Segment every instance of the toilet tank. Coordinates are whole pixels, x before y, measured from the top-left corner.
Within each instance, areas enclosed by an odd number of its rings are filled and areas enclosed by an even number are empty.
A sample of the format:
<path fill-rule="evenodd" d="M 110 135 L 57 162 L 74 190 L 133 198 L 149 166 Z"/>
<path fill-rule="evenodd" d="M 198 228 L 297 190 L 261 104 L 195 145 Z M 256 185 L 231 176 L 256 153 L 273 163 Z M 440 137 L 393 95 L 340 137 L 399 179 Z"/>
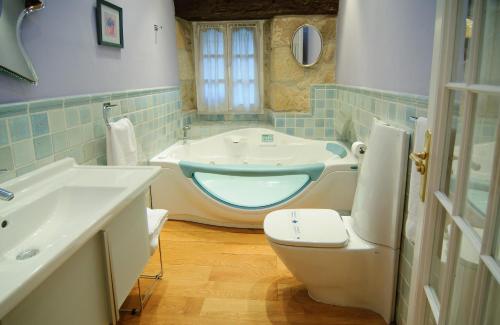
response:
<path fill-rule="evenodd" d="M 372 128 L 368 142 L 368 147 L 360 171 L 352 210 L 353 228 L 360 237 L 367 241 L 397 249 L 399 245 L 403 215 L 409 143 L 409 134 L 403 130 L 374 119 Z"/>

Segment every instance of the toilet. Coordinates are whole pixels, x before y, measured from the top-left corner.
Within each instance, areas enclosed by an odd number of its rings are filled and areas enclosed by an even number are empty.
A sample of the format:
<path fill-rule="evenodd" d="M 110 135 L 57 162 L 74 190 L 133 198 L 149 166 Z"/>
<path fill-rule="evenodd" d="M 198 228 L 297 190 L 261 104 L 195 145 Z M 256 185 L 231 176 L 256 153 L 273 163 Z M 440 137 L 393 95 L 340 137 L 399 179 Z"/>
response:
<path fill-rule="evenodd" d="M 365 156 L 360 171 L 351 216 L 340 216 L 337 211 L 325 209 L 291 209 L 274 211 L 267 215 L 264 222 L 264 232 L 272 248 L 294 276 L 305 285 L 311 298 L 319 302 L 335 305 L 366 308 L 378 312 L 389 324 L 394 318 L 395 293 L 402 222 L 409 141 L 409 134 L 401 129 L 391 126 L 380 121 L 374 120 Z"/>

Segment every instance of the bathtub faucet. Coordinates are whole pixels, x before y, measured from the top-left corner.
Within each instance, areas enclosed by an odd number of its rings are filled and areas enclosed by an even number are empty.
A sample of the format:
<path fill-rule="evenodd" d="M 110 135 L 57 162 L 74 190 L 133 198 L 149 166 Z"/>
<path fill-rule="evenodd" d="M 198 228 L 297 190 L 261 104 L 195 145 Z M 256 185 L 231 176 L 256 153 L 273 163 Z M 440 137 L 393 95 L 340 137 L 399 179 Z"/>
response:
<path fill-rule="evenodd" d="M 183 128 L 183 144 L 186 144 L 187 143 L 188 135 L 188 130 L 192 129 L 190 125 L 184 125 Z"/>

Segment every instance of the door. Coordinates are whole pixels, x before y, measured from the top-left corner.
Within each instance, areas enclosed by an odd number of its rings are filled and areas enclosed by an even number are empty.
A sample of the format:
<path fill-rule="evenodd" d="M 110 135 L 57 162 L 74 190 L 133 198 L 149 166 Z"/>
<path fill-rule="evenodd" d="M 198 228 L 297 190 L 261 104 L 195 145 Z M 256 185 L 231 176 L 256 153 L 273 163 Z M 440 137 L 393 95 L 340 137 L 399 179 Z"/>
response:
<path fill-rule="evenodd" d="M 425 209 L 416 243 L 410 294 L 408 324 L 500 324 L 500 113 L 500 0 L 437 0 L 434 48 L 429 107 L 429 116 L 432 133 L 432 140 L 428 164 Z"/>

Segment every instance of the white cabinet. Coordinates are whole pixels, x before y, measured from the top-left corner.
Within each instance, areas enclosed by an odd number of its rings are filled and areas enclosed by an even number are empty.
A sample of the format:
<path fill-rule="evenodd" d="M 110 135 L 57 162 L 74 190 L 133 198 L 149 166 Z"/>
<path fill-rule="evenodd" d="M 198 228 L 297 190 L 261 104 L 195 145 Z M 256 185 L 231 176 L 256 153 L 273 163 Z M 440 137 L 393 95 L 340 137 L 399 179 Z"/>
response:
<path fill-rule="evenodd" d="M 144 196 L 139 196 L 126 208 L 116 217 L 112 219 L 108 225 L 104 229 L 108 243 L 109 264 L 111 273 L 111 278 L 116 309 L 117 312 L 136 282 L 143 270 L 150 256 L 150 252 L 146 211 Z"/>
<path fill-rule="evenodd" d="M 89 325 L 103 325 L 112 323 L 114 317 L 144 268 L 149 258 L 149 248 L 145 202 L 143 193 L 141 193 L 111 219 L 106 225 L 71 256 L 20 303 L 1 320 L 0 325 L 38 325 L 42 324 L 59 325 Z"/>

